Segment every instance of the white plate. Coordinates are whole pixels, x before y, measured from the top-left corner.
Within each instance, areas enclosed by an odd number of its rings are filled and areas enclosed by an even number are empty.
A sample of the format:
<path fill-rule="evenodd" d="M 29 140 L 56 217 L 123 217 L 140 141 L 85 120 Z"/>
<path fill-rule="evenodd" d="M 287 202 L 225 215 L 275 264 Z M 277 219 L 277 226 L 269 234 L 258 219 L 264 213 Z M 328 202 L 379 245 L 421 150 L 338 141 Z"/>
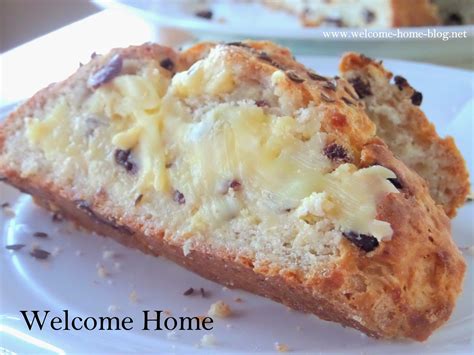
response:
<path fill-rule="evenodd" d="M 401 32 L 406 37 L 390 39 L 358 38 L 350 38 L 349 31 L 362 31 L 364 29 L 308 27 L 302 26 L 297 17 L 291 15 L 284 11 L 276 11 L 256 2 L 241 0 L 154 0 L 150 1 L 138 0 L 93 0 L 99 7 L 121 9 L 135 13 L 157 25 L 157 30 L 167 27 L 183 29 L 194 35 L 200 40 L 222 40 L 229 41 L 249 38 L 258 39 L 270 39 L 290 48 L 294 53 L 317 55 L 340 55 L 343 51 L 352 50 L 362 52 L 370 56 L 380 56 L 464 67 L 472 69 L 472 39 L 474 32 L 474 25 L 452 26 L 440 26 L 403 28 L 383 31 Z M 438 32 L 466 31 L 468 38 L 446 40 L 425 38 L 421 39 L 410 39 L 407 33 L 420 32 L 427 33 L 428 30 Z M 213 14 L 212 21 L 195 16 L 196 9 L 210 9 Z M 342 31 L 349 37 L 343 38 L 338 35 Z M 336 36 L 328 36 L 328 31 L 336 33 Z"/>
<path fill-rule="evenodd" d="M 274 342 L 286 344 L 295 352 L 315 353 L 320 352 L 355 353 L 472 353 L 474 321 L 472 297 L 473 287 L 473 256 L 466 254 L 468 269 L 463 293 L 449 322 L 439 330 L 425 343 L 407 343 L 379 341 L 369 338 L 354 330 L 320 320 L 313 316 L 287 310 L 283 305 L 237 290 L 227 290 L 163 259 L 144 255 L 137 251 L 125 248 L 111 240 L 75 230 L 68 222 L 53 223 L 49 213 L 35 206 L 30 198 L 0 183 L 0 204 L 7 201 L 12 204 L 16 215 L 10 218 L 0 213 L 1 238 L 0 261 L 1 283 L 0 315 L 1 347 L 17 352 L 69 352 L 98 353 L 149 352 L 170 351 L 180 353 L 199 352 L 242 352 L 261 353 L 274 351 Z M 386 66 L 396 73 L 403 73 L 415 87 L 423 92 L 424 101 L 422 106 L 441 132 L 454 135 L 473 173 L 472 134 L 473 100 L 472 96 L 473 74 L 469 72 L 397 61 L 386 61 Z M 211 303 L 220 299 L 228 303 L 236 314 L 228 319 L 216 320 L 214 334 L 219 344 L 210 348 L 196 347 L 204 331 L 182 331 L 169 335 L 167 331 L 140 331 L 141 310 L 169 310 L 174 316 L 205 315 Z M 28 331 L 18 311 L 36 309 L 58 314 L 66 308 L 74 316 L 131 316 L 137 329 L 130 331 Z M 458 245 L 464 247 L 472 245 L 474 204 L 462 207 L 453 223 L 453 236 Z M 302 57 L 301 61 L 325 74 L 336 74 L 338 58 Z M 35 243 L 45 250 L 58 252 L 46 262 L 34 259 L 27 253 Z M 209 293 L 209 297 L 181 295 L 189 287 L 196 289 L 202 287 Z M 4 245 L 26 243 L 26 248 L 16 252 L 5 250 Z M 97 264 L 103 265 L 110 274 L 107 278 L 98 277 Z M 42 239 L 31 236 L 36 231 L 48 232 L 49 238 Z M 103 251 L 115 251 L 117 258 L 103 259 Z M 128 299 L 133 290 L 140 300 L 135 304 Z M 107 312 L 111 304 L 120 309 L 115 313 Z M 242 299 L 242 304 L 234 301 L 238 297 Z M 3 117 L 9 108 L 4 108 Z"/>
<path fill-rule="evenodd" d="M 151 1 L 131 0 L 93 0 L 101 7 L 120 7 L 141 11 L 144 16 L 148 16 L 163 26 L 171 26 L 196 31 L 200 31 L 225 35 L 237 35 L 251 38 L 260 37 L 268 37 L 286 39 L 338 40 L 335 38 L 328 38 L 323 34 L 328 31 L 336 32 L 361 29 L 322 27 L 303 27 L 297 16 L 292 15 L 284 11 L 272 9 L 257 2 L 237 0 L 209 0 L 205 1 L 185 0 L 155 0 Z M 408 28 L 401 28 L 402 33 L 416 30 L 423 31 L 429 28 L 439 31 L 456 31 L 467 30 L 471 35 L 474 31 L 474 27 L 469 25 L 461 26 L 439 26 Z M 204 19 L 195 15 L 197 10 L 212 10 L 212 20 Z M 368 37 L 367 39 L 352 39 L 357 40 L 372 41 Z"/>

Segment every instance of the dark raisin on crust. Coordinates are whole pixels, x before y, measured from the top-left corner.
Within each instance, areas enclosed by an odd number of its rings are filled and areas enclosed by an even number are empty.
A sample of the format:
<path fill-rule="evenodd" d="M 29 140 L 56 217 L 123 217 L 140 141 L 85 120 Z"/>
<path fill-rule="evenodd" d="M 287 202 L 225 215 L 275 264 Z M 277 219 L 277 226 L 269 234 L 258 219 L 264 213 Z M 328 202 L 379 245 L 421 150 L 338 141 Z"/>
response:
<path fill-rule="evenodd" d="M 238 41 L 236 42 L 227 42 L 226 45 L 230 46 L 234 46 L 248 48 L 250 47 L 246 44 L 242 42 L 238 42 Z"/>
<path fill-rule="evenodd" d="M 255 102 L 256 106 L 261 107 L 268 107 L 270 106 L 268 102 L 265 100 L 256 100 Z"/>
<path fill-rule="evenodd" d="M 144 195 L 143 194 L 139 194 L 137 198 L 136 198 L 134 202 L 134 206 L 137 206 L 141 201 Z"/>
<path fill-rule="evenodd" d="M 401 90 L 405 87 L 409 86 L 408 82 L 404 77 L 397 75 L 394 77 L 394 81 L 397 87 Z"/>
<path fill-rule="evenodd" d="M 445 25 L 461 25 L 464 23 L 463 19 L 461 15 L 457 13 L 450 13 L 445 20 Z"/>
<path fill-rule="evenodd" d="M 360 77 L 356 77 L 354 78 L 349 80 L 349 82 L 353 85 L 354 89 L 358 95 L 361 99 L 367 96 L 373 95 L 372 94 L 371 88 L 369 82 L 364 82 Z"/>
<path fill-rule="evenodd" d="M 291 70 L 287 70 L 286 73 L 287 77 L 294 82 L 299 83 L 301 83 L 305 81 L 304 79 L 300 77 L 297 73 Z"/>
<path fill-rule="evenodd" d="M 233 189 L 235 191 L 240 191 L 242 187 L 241 181 L 240 183 L 239 181 L 234 179 L 234 180 L 231 181 L 229 185 L 229 188 Z"/>
<path fill-rule="evenodd" d="M 260 59 L 271 63 L 272 62 L 272 58 L 265 52 L 261 52 L 258 54 L 258 58 Z"/>
<path fill-rule="evenodd" d="M 181 205 L 186 203 L 185 197 L 183 193 L 182 194 L 179 190 L 175 190 L 173 194 L 173 200 L 179 204 Z"/>
<path fill-rule="evenodd" d="M 84 200 L 80 199 L 81 200 L 75 200 L 74 202 L 77 208 L 83 211 L 97 223 L 106 225 L 112 228 L 127 234 L 132 235 L 135 233 L 132 230 L 125 226 L 117 224 L 115 219 L 108 220 L 102 217 L 95 213 L 88 202 Z"/>
<path fill-rule="evenodd" d="M 50 255 L 51 253 L 45 250 L 38 248 L 34 248 L 30 253 L 30 255 L 37 259 L 42 260 L 43 260 L 47 259 Z"/>
<path fill-rule="evenodd" d="M 11 245 L 7 245 L 4 247 L 8 250 L 11 250 L 16 251 L 21 249 L 27 245 L 23 244 L 9 244 Z"/>
<path fill-rule="evenodd" d="M 126 150 L 116 149 L 114 153 L 114 158 L 116 163 L 121 166 L 125 168 L 127 172 L 132 172 L 133 174 L 136 170 L 136 165 L 132 162 L 130 160 L 131 149 Z"/>
<path fill-rule="evenodd" d="M 170 58 L 166 58 L 160 61 L 160 66 L 167 70 L 172 71 L 174 68 L 174 63 Z"/>
<path fill-rule="evenodd" d="M 329 17 L 325 17 L 322 22 L 324 25 L 338 27 L 343 27 L 344 25 L 344 24 L 341 18 Z"/>
<path fill-rule="evenodd" d="M 193 294 L 194 290 L 192 287 L 188 288 L 183 294 L 185 296 L 187 296 Z"/>
<path fill-rule="evenodd" d="M 334 143 L 330 143 L 332 144 L 327 145 L 323 150 L 324 155 L 333 161 L 344 162 L 350 162 L 351 160 L 346 149 L 342 146 L 338 144 Z"/>
<path fill-rule="evenodd" d="M 367 8 L 364 8 L 363 11 L 363 15 L 365 23 L 368 24 L 372 23 L 375 20 L 376 16 L 374 12 Z"/>
<path fill-rule="evenodd" d="M 88 86 L 94 89 L 96 89 L 100 86 L 108 82 L 114 78 L 119 75 L 122 69 L 123 63 L 122 57 L 118 53 L 109 60 L 109 62 L 89 77 L 88 82 Z"/>
<path fill-rule="evenodd" d="M 352 232 L 344 232 L 343 235 L 344 237 L 356 246 L 366 252 L 368 252 L 372 251 L 379 246 L 379 242 L 378 241 L 374 236 L 364 234 L 360 234 L 350 231 Z"/>
<path fill-rule="evenodd" d="M 213 12 L 210 10 L 200 10 L 202 11 L 198 11 L 194 14 L 198 17 L 199 17 L 210 20 L 213 16 Z"/>
<path fill-rule="evenodd" d="M 307 74 L 310 78 L 310 79 L 318 81 L 328 81 L 328 78 L 327 78 L 316 73 L 308 69 Z"/>
<path fill-rule="evenodd" d="M 399 179 L 397 178 L 388 178 L 389 181 L 398 189 L 402 189 L 403 187 Z"/>
<path fill-rule="evenodd" d="M 421 92 L 419 92 L 415 90 L 411 97 L 411 102 L 412 100 L 413 105 L 420 106 L 422 102 L 423 97 Z"/>
<path fill-rule="evenodd" d="M 47 238 L 48 236 L 48 234 L 44 232 L 36 232 L 32 235 L 35 237 L 40 238 Z"/>
<path fill-rule="evenodd" d="M 326 93 L 321 92 L 320 95 L 321 99 L 326 102 L 329 103 L 333 103 L 336 101 L 325 94 Z"/>
<path fill-rule="evenodd" d="M 360 54 L 360 58 L 367 61 L 374 61 L 374 59 L 364 54 Z"/>

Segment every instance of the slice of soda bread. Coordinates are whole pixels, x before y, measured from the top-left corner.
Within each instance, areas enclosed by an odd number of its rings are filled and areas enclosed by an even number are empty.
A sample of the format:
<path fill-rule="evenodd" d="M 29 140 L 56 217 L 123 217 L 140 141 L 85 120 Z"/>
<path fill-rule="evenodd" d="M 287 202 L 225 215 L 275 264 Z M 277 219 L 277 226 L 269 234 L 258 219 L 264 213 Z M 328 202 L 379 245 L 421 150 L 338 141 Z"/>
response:
<path fill-rule="evenodd" d="M 0 127 L 0 175 L 9 183 L 32 195 L 39 204 L 53 211 L 59 210 L 80 225 L 151 254 L 162 255 L 203 276 L 231 287 L 241 288 L 329 320 L 358 329 L 374 337 L 424 340 L 449 318 L 462 287 L 465 263 L 450 235 L 450 220 L 430 196 L 425 181 L 394 157 L 385 144 L 375 136 L 375 128 L 350 84 L 343 79 L 322 77 L 291 60 L 284 50 L 269 43 L 240 42 L 220 45 L 203 44 L 181 53 L 153 44 L 114 50 L 106 56 L 97 56 L 68 79 L 44 89 L 12 113 Z"/>
<path fill-rule="evenodd" d="M 383 67 L 382 63 L 357 53 L 348 53 L 342 57 L 340 65 L 341 75 L 352 84 L 358 95 L 364 101 L 367 114 L 377 127 L 377 136 L 383 139 L 391 151 L 409 167 L 425 179 L 428 183 L 431 195 L 436 202 L 444 207 L 446 213 L 452 217 L 456 214 L 456 209 L 464 203 L 469 192 L 469 177 L 465 162 L 456 146 L 452 137 L 440 138 L 435 129 L 420 108 L 422 101 L 422 94 L 410 86 L 406 78 L 393 75 Z M 390 82 L 393 76 L 394 83 Z"/>
<path fill-rule="evenodd" d="M 365 28 L 388 28 L 436 25 L 440 23 L 437 8 L 430 0 L 351 0 L 260 0 L 266 5 L 273 8 L 285 10 L 292 14 L 298 16 L 303 26 L 310 27 L 342 27 Z"/>

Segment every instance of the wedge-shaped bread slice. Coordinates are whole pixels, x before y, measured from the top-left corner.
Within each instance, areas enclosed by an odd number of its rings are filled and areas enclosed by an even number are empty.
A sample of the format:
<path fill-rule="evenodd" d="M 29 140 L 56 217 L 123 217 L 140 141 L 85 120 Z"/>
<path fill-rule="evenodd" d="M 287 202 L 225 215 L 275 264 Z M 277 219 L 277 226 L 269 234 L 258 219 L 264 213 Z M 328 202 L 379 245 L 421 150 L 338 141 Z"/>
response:
<path fill-rule="evenodd" d="M 340 65 L 340 70 L 343 77 L 352 83 L 359 96 L 364 101 L 367 115 L 377 125 L 377 135 L 382 138 L 392 152 L 408 166 L 424 178 L 428 183 L 431 195 L 436 202 L 444 207 L 446 213 L 452 217 L 456 214 L 456 209 L 464 203 L 469 192 L 469 177 L 465 163 L 452 137 L 440 138 L 437 133 L 433 124 L 428 119 L 420 108 L 422 101 L 422 94 L 411 87 L 406 78 L 399 76 L 394 76 L 394 83 L 390 82 L 393 75 L 383 67 L 381 63 L 359 54 L 349 53 L 342 58 Z"/>
<path fill-rule="evenodd" d="M 202 44 L 181 54 L 154 44 L 111 51 L 107 56 L 98 56 L 65 81 L 42 90 L 8 117 L 0 129 L 0 173 L 7 182 L 34 196 L 36 201 L 50 210 L 58 210 L 82 226 L 114 238 L 127 245 L 155 255 L 163 255 L 209 279 L 274 299 L 287 305 L 361 330 L 374 337 L 424 339 L 449 318 L 461 289 L 465 263 L 450 236 L 449 221 L 443 210 L 434 203 L 423 180 L 399 161 L 375 135 L 375 126 L 368 118 L 352 87 L 343 79 L 323 78 L 293 61 L 286 51 L 269 43 L 236 43 L 221 45 Z"/>
<path fill-rule="evenodd" d="M 438 9 L 431 0 L 360 0 L 354 1 L 340 0 L 262 0 L 263 4 L 275 9 L 281 9 L 298 16 L 302 25 L 308 27 L 340 27 L 373 28 L 377 29 L 384 28 L 437 25 L 440 21 L 438 14 Z"/>

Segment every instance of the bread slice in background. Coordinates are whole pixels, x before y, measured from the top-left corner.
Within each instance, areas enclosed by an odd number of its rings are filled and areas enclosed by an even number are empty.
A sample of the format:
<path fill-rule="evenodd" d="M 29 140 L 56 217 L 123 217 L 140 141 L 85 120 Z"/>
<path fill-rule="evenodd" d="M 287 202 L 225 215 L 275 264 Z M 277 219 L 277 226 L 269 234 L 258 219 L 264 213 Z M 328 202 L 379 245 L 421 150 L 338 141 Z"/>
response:
<path fill-rule="evenodd" d="M 424 180 L 398 160 L 375 134 L 375 128 L 351 85 L 343 79 L 322 77 L 291 59 L 291 53 L 268 42 L 246 42 L 222 44 L 200 44 L 182 53 L 153 44 L 114 50 L 105 56 L 97 56 L 66 80 L 42 90 L 12 113 L 0 127 L 0 174 L 8 183 L 33 196 L 39 204 L 53 211 L 58 210 L 80 225 L 153 255 L 162 255 L 203 276 L 228 286 L 240 288 L 362 331 L 374 337 L 424 340 L 449 318 L 462 287 L 465 263 L 450 234 L 450 220 L 431 198 Z"/>
<path fill-rule="evenodd" d="M 415 171 L 427 181 L 433 198 L 437 203 L 443 206 L 447 214 L 452 218 L 456 213 L 456 209 L 464 204 L 470 188 L 469 177 L 465 162 L 452 137 L 440 138 L 434 126 L 428 119 L 420 108 L 423 99 L 422 94 L 410 86 L 408 79 L 401 76 L 393 77 L 392 73 L 385 69 L 382 64 L 363 55 L 355 53 L 349 53 L 344 55 L 340 63 L 340 70 L 342 77 L 351 82 L 365 104 L 367 114 L 377 127 L 377 135 L 383 139 L 393 153 L 409 167 Z"/>
<path fill-rule="evenodd" d="M 275 9 L 282 9 L 298 16 L 303 26 L 310 27 L 340 27 L 363 28 L 388 28 L 422 26 L 436 25 L 440 23 L 437 7 L 429 0 L 359 0 L 355 1 L 339 0 L 262 0 L 264 4 Z"/>

